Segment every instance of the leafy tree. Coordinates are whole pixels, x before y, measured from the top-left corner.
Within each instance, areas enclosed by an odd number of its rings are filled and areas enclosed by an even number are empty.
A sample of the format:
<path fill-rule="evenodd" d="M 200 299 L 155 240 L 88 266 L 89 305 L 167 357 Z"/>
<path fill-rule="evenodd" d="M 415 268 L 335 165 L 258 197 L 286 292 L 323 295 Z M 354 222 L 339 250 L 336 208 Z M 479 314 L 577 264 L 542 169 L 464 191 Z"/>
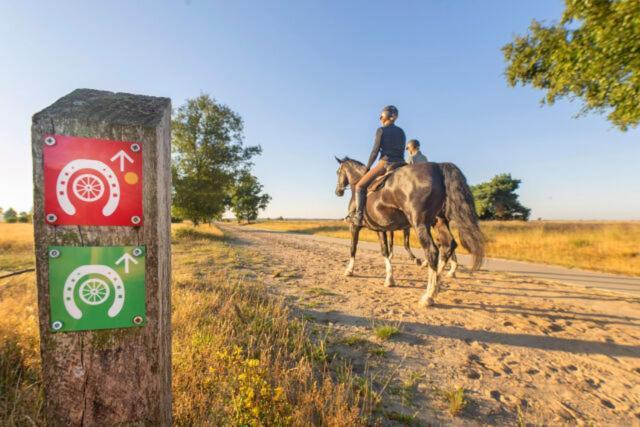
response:
<path fill-rule="evenodd" d="M 5 222 L 10 223 L 16 223 L 17 221 L 17 212 L 12 208 L 10 208 L 5 211 L 3 215 Z"/>
<path fill-rule="evenodd" d="M 535 20 L 530 24 L 528 35 L 515 37 L 513 41 L 502 48 L 507 63 L 506 78 L 511 86 L 528 84 L 547 91 L 542 103 L 553 104 L 556 99 L 565 97 L 583 99 L 581 114 L 591 111 L 606 113 L 610 122 L 623 131 L 637 126 L 640 121 L 640 25 L 640 0 L 565 0 L 565 9 L 559 22 L 546 26 Z"/>
<path fill-rule="evenodd" d="M 231 209 L 238 221 L 244 220 L 248 222 L 257 219 L 259 210 L 265 210 L 271 198 L 268 194 L 262 193 L 263 187 L 252 174 L 245 170 L 239 176 L 233 188 L 229 202 Z"/>
<path fill-rule="evenodd" d="M 31 221 L 31 217 L 29 214 L 29 213 L 22 211 L 24 212 L 20 212 L 18 218 L 17 217 L 18 222 L 23 223 L 27 223 Z"/>
<path fill-rule="evenodd" d="M 493 177 L 490 181 L 470 187 L 475 199 L 477 215 L 481 219 L 489 219 L 506 220 L 515 219 L 528 220 L 531 210 L 521 205 L 518 200 L 518 196 L 515 192 L 520 186 L 521 180 L 513 179 L 510 174 L 500 174 Z"/>
<path fill-rule="evenodd" d="M 178 109 L 174 116 L 172 125 L 173 139 L 173 164 L 172 168 L 173 186 L 173 216 L 189 219 L 195 224 L 221 218 L 226 206 L 225 202 L 238 174 L 243 170 L 250 166 L 250 159 L 261 152 L 261 148 L 257 146 L 244 147 L 243 142 L 243 122 L 240 116 L 225 105 L 220 104 L 208 95 L 204 94 L 196 98 L 190 99 Z"/>

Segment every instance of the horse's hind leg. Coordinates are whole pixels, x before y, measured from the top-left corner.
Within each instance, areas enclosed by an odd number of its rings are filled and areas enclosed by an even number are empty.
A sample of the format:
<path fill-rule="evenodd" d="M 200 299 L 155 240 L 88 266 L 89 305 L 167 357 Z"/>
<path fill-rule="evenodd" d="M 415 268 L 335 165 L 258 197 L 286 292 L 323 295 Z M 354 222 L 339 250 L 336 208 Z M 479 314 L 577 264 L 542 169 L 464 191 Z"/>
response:
<path fill-rule="evenodd" d="M 452 261 L 452 269 L 453 273 L 449 272 L 448 276 L 451 277 L 455 274 L 454 263 L 453 259 L 457 245 L 457 244 L 449 227 L 448 221 L 442 217 L 438 217 L 434 229 L 437 234 L 437 238 L 439 249 L 439 258 L 437 271 L 440 275 L 450 258 Z M 455 267 L 457 269 L 457 260 L 456 258 Z"/>
<path fill-rule="evenodd" d="M 391 287 L 395 285 L 395 281 L 393 277 L 393 270 L 391 262 L 389 255 L 389 249 L 386 232 L 378 232 L 378 236 L 380 244 L 382 254 L 385 260 L 386 273 L 385 282 L 385 287 Z"/>
<path fill-rule="evenodd" d="M 351 235 L 350 259 L 344 274 L 346 276 L 353 276 L 354 265 L 355 261 L 355 257 L 358 243 L 360 228 L 352 224 L 350 227 Z"/>
<path fill-rule="evenodd" d="M 394 231 L 390 231 L 389 234 L 388 246 L 388 250 L 389 256 L 388 255 L 389 260 L 393 259 L 394 237 Z"/>
<path fill-rule="evenodd" d="M 428 269 L 428 283 L 427 290 L 420 300 L 420 305 L 425 305 L 429 306 L 435 304 L 434 300 L 437 294 L 439 285 L 437 268 L 438 260 L 438 249 L 434 242 L 430 232 L 430 228 L 424 224 L 420 224 L 415 227 L 416 232 L 419 241 L 424 250 Z"/>
<path fill-rule="evenodd" d="M 413 253 L 410 246 L 410 228 L 407 228 L 403 230 L 403 237 L 404 247 L 409 256 L 410 259 L 415 262 L 418 266 L 422 265 L 422 260 L 416 257 Z"/>

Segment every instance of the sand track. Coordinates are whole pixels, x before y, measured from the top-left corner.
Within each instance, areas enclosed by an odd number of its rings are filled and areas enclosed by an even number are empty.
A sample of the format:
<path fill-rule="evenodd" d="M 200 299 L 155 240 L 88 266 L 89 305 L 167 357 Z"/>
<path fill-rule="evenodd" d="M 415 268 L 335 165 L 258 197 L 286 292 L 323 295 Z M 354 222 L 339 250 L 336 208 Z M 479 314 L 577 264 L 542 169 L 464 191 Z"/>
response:
<path fill-rule="evenodd" d="M 220 226 L 232 237 L 232 244 L 242 246 L 253 254 L 247 270 L 262 277 L 270 288 L 287 297 L 292 306 L 320 325 L 329 325 L 332 350 L 348 358 L 385 390 L 381 412 L 411 414 L 419 423 L 446 424 L 485 424 L 514 425 L 519 407 L 525 422 L 548 424 L 640 425 L 640 299 L 625 295 L 568 286 L 558 283 L 502 273 L 459 271 L 458 278 L 446 278 L 435 308 L 422 308 L 417 304 L 426 284 L 426 271 L 412 264 L 400 248 L 396 248 L 394 263 L 397 287 L 384 288 L 384 263 L 380 255 L 369 251 L 358 252 L 354 277 L 343 277 L 349 249 L 329 242 L 300 238 L 294 234 L 273 232 L 225 224 Z M 441 391 L 463 386 L 469 399 L 467 407 L 456 419 L 449 416 Z M 383 324 L 398 326 L 402 332 L 388 341 L 382 341 L 373 336 L 374 327 Z"/>

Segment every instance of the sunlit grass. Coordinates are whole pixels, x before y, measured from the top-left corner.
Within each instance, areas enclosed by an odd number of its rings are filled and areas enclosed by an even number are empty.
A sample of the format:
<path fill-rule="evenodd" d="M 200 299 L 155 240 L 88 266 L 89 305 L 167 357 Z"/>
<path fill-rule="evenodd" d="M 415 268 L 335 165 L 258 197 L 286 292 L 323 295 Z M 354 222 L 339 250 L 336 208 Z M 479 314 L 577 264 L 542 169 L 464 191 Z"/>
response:
<path fill-rule="evenodd" d="M 33 228 L 32 224 L 24 223 L 16 223 L 12 224 L 4 223 L 0 223 L 0 276 L 3 272 L 19 270 L 26 268 L 33 267 L 34 262 L 33 235 Z"/>
<path fill-rule="evenodd" d="M 508 222 L 488 221 L 481 223 L 481 227 L 488 239 L 487 256 L 493 257 L 560 265 L 570 267 L 633 275 L 640 275 L 640 248 L 637 243 L 640 239 L 640 221 L 617 222 L 595 221 L 552 221 Z M 343 221 L 329 220 L 287 220 L 281 221 L 273 220 L 260 222 L 252 226 L 266 229 L 319 235 L 349 239 L 349 225 Z M 364 229 L 360 235 L 360 240 L 377 242 L 376 233 Z M 396 251 L 402 251 L 402 232 L 395 232 Z M 412 231 L 411 243 L 417 256 L 420 256 L 421 249 Z"/>

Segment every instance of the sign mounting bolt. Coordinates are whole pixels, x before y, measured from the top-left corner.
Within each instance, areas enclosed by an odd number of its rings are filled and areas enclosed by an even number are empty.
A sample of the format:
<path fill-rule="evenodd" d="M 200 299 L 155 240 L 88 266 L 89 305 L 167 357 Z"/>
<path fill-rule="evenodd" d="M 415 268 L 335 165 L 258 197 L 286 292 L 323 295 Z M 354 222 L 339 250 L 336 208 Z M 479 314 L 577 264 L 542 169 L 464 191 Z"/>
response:
<path fill-rule="evenodd" d="M 141 256 L 143 253 L 143 252 L 142 248 L 137 247 L 133 249 L 132 254 L 137 257 Z"/>
<path fill-rule="evenodd" d="M 143 320 L 142 316 L 136 315 L 138 316 L 133 317 L 133 323 L 137 325 L 138 325 L 142 324 Z"/>
<path fill-rule="evenodd" d="M 51 146 L 55 145 L 56 141 L 57 140 L 53 137 L 51 136 L 47 136 L 44 141 L 47 146 Z"/>
<path fill-rule="evenodd" d="M 52 258 L 56 258 L 60 256 L 60 251 L 57 249 L 51 249 L 49 252 L 49 256 Z"/>
<path fill-rule="evenodd" d="M 56 222 L 57 218 L 57 215 L 50 213 L 51 214 L 47 214 L 46 217 L 47 222 L 53 223 Z"/>
<path fill-rule="evenodd" d="M 61 321 L 56 321 L 52 322 L 51 326 L 54 331 L 57 331 L 61 329 L 63 325 Z"/>
<path fill-rule="evenodd" d="M 141 148 L 139 144 L 135 143 L 130 146 L 132 147 L 130 147 L 133 152 L 139 152 Z"/>
<path fill-rule="evenodd" d="M 141 218 L 138 216 L 132 216 L 131 218 L 131 222 L 136 225 L 140 223 L 141 222 Z"/>

